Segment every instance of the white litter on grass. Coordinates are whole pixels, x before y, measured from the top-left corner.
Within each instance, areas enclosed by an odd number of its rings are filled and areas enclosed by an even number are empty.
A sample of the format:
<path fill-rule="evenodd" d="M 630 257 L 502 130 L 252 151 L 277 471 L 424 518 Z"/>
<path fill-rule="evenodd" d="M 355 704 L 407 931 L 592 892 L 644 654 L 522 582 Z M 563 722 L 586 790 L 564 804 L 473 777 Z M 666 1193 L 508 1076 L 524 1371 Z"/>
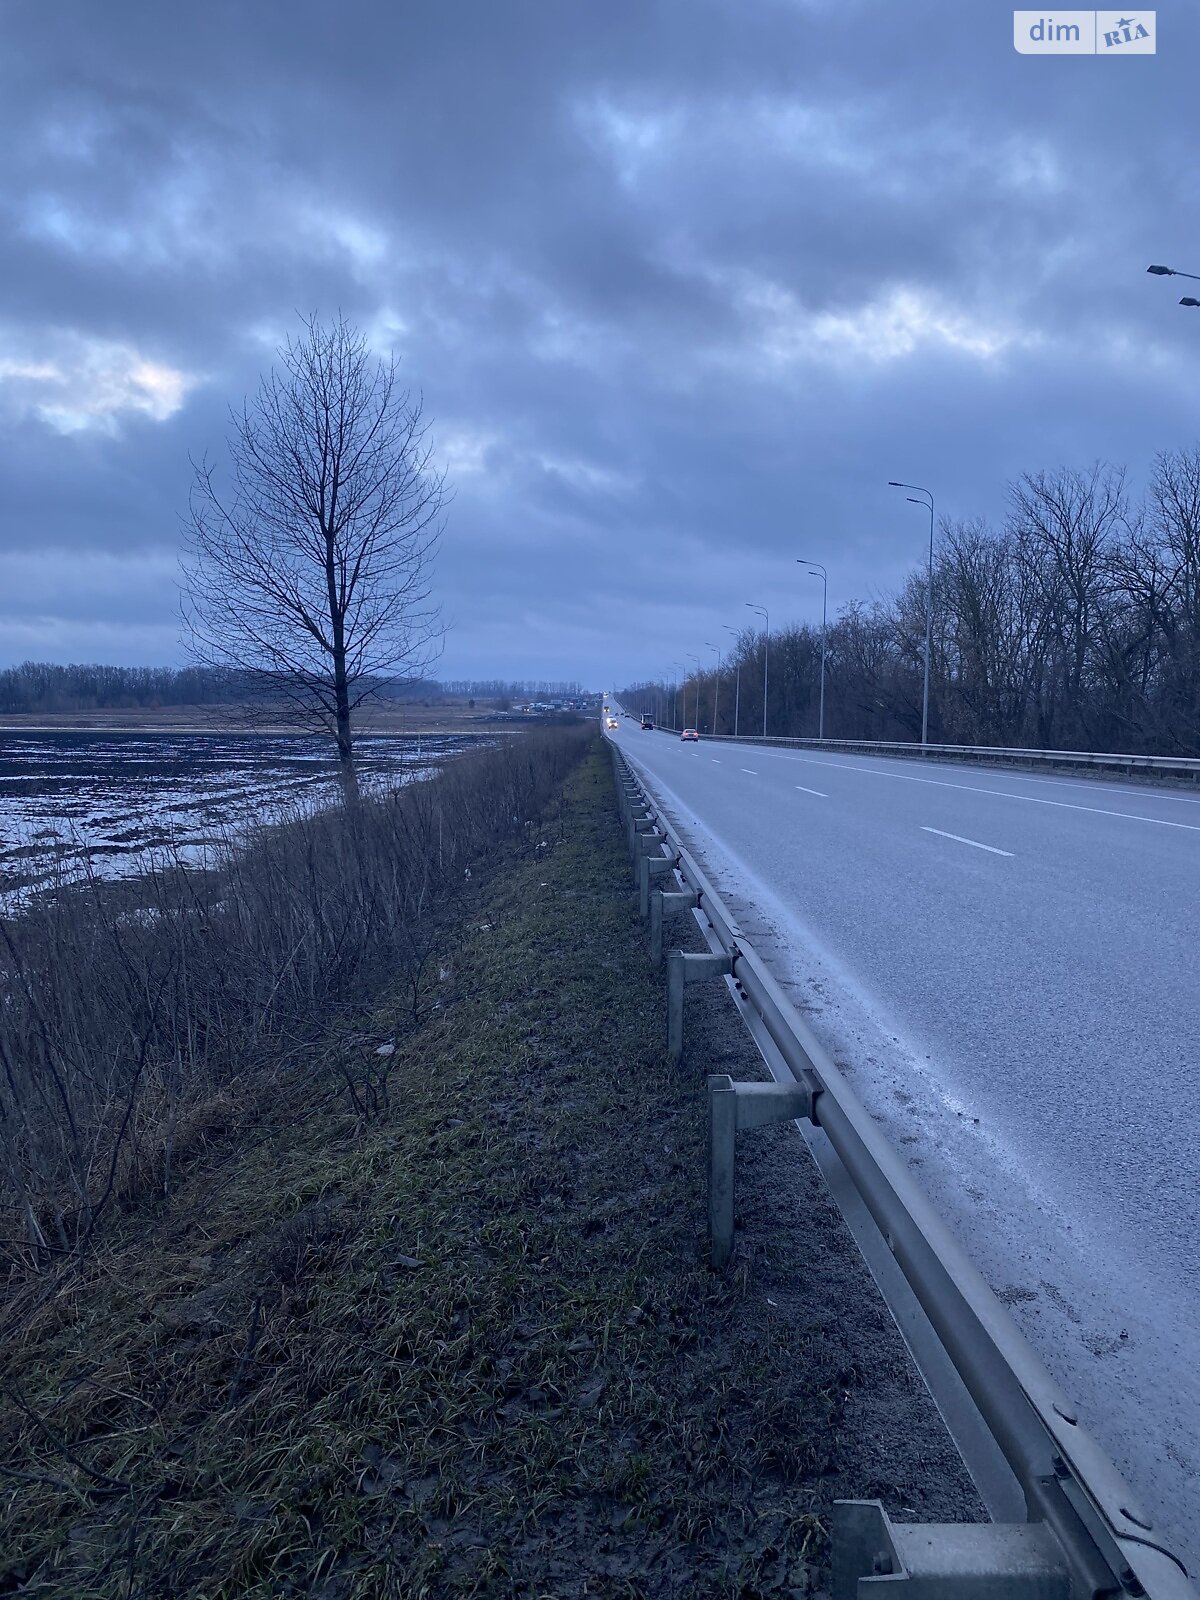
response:
<path fill-rule="evenodd" d="M 394 1042 L 387 1042 L 377 1047 L 375 1053 L 379 1056 L 387 1057 L 393 1054 L 395 1050 L 395 1046 Z"/>
<path fill-rule="evenodd" d="M 445 982 L 449 978 L 450 974 L 448 967 L 444 966 L 439 966 L 438 971 L 438 981 Z"/>

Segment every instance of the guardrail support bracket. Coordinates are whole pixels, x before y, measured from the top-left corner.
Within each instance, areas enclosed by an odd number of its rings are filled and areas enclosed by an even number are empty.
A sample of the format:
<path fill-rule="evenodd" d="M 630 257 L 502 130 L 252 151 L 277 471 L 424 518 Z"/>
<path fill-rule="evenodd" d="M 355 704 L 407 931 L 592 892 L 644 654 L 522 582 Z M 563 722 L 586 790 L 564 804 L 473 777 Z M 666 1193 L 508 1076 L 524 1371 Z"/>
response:
<path fill-rule="evenodd" d="M 739 1130 L 812 1116 L 812 1093 L 806 1086 L 766 1082 L 736 1082 L 727 1075 L 708 1076 L 709 1137 L 708 1210 L 711 1265 L 718 1270 L 728 1264 L 733 1248 L 734 1222 L 734 1184 L 736 1135 Z"/>
<path fill-rule="evenodd" d="M 898 1600 L 1070 1600 L 1070 1579 L 1062 1551 L 1045 1524 L 893 1524 L 879 1501 L 834 1501 L 832 1519 L 832 1600 L 870 1600 L 873 1596 L 895 1595 Z"/>
<path fill-rule="evenodd" d="M 633 883 L 635 888 L 639 888 L 641 880 L 641 863 L 647 853 L 660 850 L 665 841 L 665 835 L 657 831 L 652 823 L 650 830 L 637 833 L 634 837 L 632 860 Z"/>
<path fill-rule="evenodd" d="M 628 834 L 628 846 L 631 857 L 635 857 L 637 852 L 637 838 L 640 833 L 651 830 L 653 826 L 652 820 L 648 814 L 636 808 L 630 811 L 627 828 Z"/>
<path fill-rule="evenodd" d="M 696 907 L 699 903 L 699 896 L 694 890 L 678 891 L 657 890 L 649 894 L 650 946 L 651 961 L 656 966 L 661 964 L 663 957 L 663 918 L 666 913 Z"/>
<path fill-rule="evenodd" d="M 639 913 L 644 918 L 650 914 L 651 883 L 656 878 L 674 871 L 675 861 L 674 856 L 658 856 L 646 854 L 638 861 L 639 875 Z M 660 835 L 656 842 L 660 844 L 664 841 Z M 652 836 L 642 835 L 643 840 Z"/>
<path fill-rule="evenodd" d="M 668 1002 L 667 1011 L 668 1053 L 672 1061 L 678 1062 L 682 1058 L 683 1042 L 683 1000 L 685 984 L 713 976 L 723 976 L 732 973 L 732 959 L 725 954 L 686 953 L 681 950 L 672 950 L 668 956 Z"/>

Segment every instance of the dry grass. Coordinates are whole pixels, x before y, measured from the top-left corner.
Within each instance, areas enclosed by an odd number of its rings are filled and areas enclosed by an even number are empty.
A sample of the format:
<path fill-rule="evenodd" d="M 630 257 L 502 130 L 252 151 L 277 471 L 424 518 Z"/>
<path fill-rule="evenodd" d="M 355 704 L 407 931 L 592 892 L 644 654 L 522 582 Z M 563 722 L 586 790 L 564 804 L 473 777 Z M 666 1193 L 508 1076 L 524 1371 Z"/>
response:
<path fill-rule="evenodd" d="M 356 1014 L 386 987 L 394 998 L 393 1032 L 418 1027 L 427 999 L 433 953 L 456 918 L 473 868 L 502 842 L 517 841 L 529 853 L 540 813 L 591 735 L 580 729 L 535 735 L 455 759 L 432 781 L 414 782 L 389 795 L 257 830 L 206 871 L 171 863 L 135 883 L 82 885 L 40 898 L 18 917 L 0 919 L 0 1286 L 89 1244 L 113 1204 L 148 1189 L 169 1190 L 180 1161 L 282 1078 L 297 1081 L 332 1059 L 364 1116 L 386 1105 L 390 1063 L 362 1062 L 341 1038 Z"/>
<path fill-rule="evenodd" d="M 604 757 L 597 751 L 567 783 L 562 810 L 525 855 L 506 850 L 462 904 L 463 920 L 439 955 L 444 978 L 422 1027 L 395 1041 L 389 1102 L 370 1122 L 348 1108 L 335 1070 L 294 1080 L 295 1100 L 259 1105 L 257 1141 L 192 1163 L 170 1205 L 125 1219 L 4 1345 L 0 1363 L 1 1591 L 49 1597 L 406 1596 L 757 1596 L 807 1593 L 822 1527 L 811 1509 L 852 1378 L 805 1321 L 768 1323 L 748 1265 L 717 1279 L 702 1264 L 703 1107 L 694 1079 L 669 1070 L 661 1042 L 661 978 L 646 965 Z M 393 996 L 342 1045 L 366 1061 L 393 1028 Z"/>

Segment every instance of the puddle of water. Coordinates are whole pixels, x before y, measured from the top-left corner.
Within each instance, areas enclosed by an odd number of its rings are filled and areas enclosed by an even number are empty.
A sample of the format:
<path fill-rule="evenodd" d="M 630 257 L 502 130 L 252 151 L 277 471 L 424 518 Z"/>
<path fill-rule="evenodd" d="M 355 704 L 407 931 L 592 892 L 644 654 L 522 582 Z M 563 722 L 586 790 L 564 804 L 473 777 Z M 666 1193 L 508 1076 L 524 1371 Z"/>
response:
<path fill-rule="evenodd" d="M 317 737 L 223 733 L 140 735 L 70 731 L 30 734 L 0 732 L 0 911 L 14 910 L 20 899 L 53 881 L 89 873 L 105 878 L 130 876 L 145 869 L 148 851 L 168 845 L 185 860 L 200 861 L 228 833 L 256 821 L 279 820 L 299 807 L 314 810 L 339 802 L 338 766 L 328 744 Z M 369 794 L 430 774 L 437 763 L 477 743 L 457 737 L 362 737 L 357 746 L 360 787 Z"/>

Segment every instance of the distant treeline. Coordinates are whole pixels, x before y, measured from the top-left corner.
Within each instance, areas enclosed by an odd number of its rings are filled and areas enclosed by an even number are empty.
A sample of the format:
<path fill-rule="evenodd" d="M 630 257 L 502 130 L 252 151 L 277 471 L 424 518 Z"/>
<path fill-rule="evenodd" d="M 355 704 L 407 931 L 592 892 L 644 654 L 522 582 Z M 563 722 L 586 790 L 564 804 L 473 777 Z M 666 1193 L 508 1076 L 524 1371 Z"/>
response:
<path fill-rule="evenodd" d="M 127 667 L 92 664 L 60 665 L 29 661 L 0 672 L 0 712 L 11 713 L 83 711 L 87 710 L 226 703 L 240 698 L 235 675 L 202 668 Z"/>
<path fill-rule="evenodd" d="M 1121 468 L 1027 473 L 1010 486 L 1008 517 L 999 529 L 980 519 L 940 522 L 934 558 L 929 735 L 931 742 L 1200 755 L 1200 447 L 1159 455 L 1144 499 L 1131 499 Z M 913 741 L 920 738 L 927 582 L 924 569 L 914 571 L 894 599 L 844 604 L 828 629 L 825 692 L 825 738 Z M 639 684 L 624 693 L 630 708 L 650 710 L 669 723 L 731 733 L 755 733 L 763 729 L 764 634 L 747 629 L 722 663 L 718 693 L 716 662 L 682 684 Z M 809 738 L 818 732 L 821 662 L 820 626 L 792 625 L 771 632 L 767 662 L 767 733 Z"/>
<path fill-rule="evenodd" d="M 550 681 L 544 680 L 512 681 L 493 679 L 489 680 L 449 680 L 438 686 L 444 694 L 451 696 L 490 699 L 578 699 L 586 692 L 577 681 Z"/>
<path fill-rule="evenodd" d="M 238 704 L 262 698 L 254 683 L 231 671 L 197 667 L 131 667 L 90 664 L 61 665 L 31 661 L 0 671 L 0 713 L 48 713 L 169 706 Z M 432 682 L 416 680 L 387 686 L 382 692 L 384 698 L 403 699 L 438 697 L 443 687 Z"/>

